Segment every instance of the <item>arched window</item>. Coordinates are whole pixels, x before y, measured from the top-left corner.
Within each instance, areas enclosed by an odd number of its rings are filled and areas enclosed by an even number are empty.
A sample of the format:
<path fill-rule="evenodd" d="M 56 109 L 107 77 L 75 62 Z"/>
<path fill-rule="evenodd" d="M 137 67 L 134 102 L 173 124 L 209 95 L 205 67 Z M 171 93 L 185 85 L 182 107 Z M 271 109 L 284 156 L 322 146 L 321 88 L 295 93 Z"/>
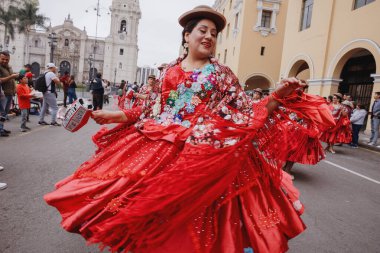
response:
<path fill-rule="evenodd" d="M 126 20 L 122 20 L 120 26 L 120 33 L 125 32 L 126 34 L 127 30 L 127 24 Z"/>
<path fill-rule="evenodd" d="M 66 39 L 65 40 L 64 46 L 69 46 L 69 41 L 70 40 Z"/>

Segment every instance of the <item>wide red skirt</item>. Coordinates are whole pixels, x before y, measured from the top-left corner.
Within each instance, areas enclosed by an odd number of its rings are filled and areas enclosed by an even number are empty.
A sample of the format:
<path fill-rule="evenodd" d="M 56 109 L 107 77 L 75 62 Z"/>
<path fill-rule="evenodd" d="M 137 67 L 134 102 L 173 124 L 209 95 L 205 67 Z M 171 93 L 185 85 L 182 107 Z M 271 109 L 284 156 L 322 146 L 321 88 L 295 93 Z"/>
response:
<path fill-rule="evenodd" d="M 286 242 L 306 229 L 299 215 L 303 212 L 303 207 L 298 198 L 298 193 L 285 173 L 279 183 L 273 175 L 281 175 L 281 169 L 269 164 L 265 158 L 254 148 L 249 140 L 242 140 L 237 145 L 218 150 L 206 145 L 175 144 L 165 140 L 151 140 L 133 127 L 119 126 L 114 129 L 98 133 L 93 139 L 100 149 L 91 159 L 81 165 L 74 174 L 56 184 L 56 190 L 44 196 L 48 204 L 56 207 L 62 216 L 62 227 L 68 231 L 81 234 L 90 243 L 99 243 L 101 248 L 107 248 L 114 252 L 178 252 L 217 253 L 243 252 L 244 248 L 251 247 L 256 252 L 285 252 L 288 247 Z"/>
<path fill-rule="evenodd" d="M 342 115 L 336 123 L 335 127 L 333 127 L 323 132 L 320 138 L 321 141 L 334 144 L 337 143 L 351 143 L 352 139 L 352 131 L 350 121 L 347 117 L 343 117 Z"/>

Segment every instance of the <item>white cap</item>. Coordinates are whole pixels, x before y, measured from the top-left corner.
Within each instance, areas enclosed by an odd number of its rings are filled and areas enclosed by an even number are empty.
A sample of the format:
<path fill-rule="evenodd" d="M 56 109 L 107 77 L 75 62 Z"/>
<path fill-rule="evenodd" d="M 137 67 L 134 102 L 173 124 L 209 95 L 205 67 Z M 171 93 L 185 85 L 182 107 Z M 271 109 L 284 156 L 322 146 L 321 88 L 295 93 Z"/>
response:
<path fill-rule="evenodd" d="M 55 64 L 53 63 L 48 63 L 46 66 L 46 68 L 51 68 L 55 67 L 56 68 Z"/>

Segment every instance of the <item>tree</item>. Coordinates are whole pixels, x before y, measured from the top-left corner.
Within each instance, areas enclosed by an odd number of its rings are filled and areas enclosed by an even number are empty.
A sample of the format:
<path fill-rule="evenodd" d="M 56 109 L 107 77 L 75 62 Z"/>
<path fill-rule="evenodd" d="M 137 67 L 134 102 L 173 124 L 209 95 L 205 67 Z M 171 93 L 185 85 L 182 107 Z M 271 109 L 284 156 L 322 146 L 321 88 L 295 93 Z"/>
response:
<path fill-rule="evenodd" d="M 3 25 L 4 27 L 4 46 L 8 44 L 9 42 L 8 35 L 12 40 L 14 39 L 15 27 L 15 22 L 17 15 L 17 10 L 15 7 L 11 6 L 7 9 L 9 10 L 6 10 L 0 7 L 0 25 Z"/>
<path fill-rule="evenodd" d="M 29 57 L 29 38 L 30 30 L 31 32 L 33 26 L 37 26 L 45 28 L 45 22 L 49 19 L 43 15 L 39 14 L 38 13 L 39 9 L 38 2 L 24 0 L 23 7 L 17 10 L 16 13 L 17 17 L 17 21 L 16 25 L 19 32 L 25 34 L 25 51 L 24 58 L 26 55 Z M 24 64 L 25 62 L 25 57 L 24 59 Z"/>
<path fill-rule="evenodd" d="M 17 10 L 16 15 L 17 13 L 17 20 L 18 18 L 17 26 L 19 33 L 21 33 L 28 34 L 31 30 L 33 26 L 38 26 L 46 28 L 45 27 L 45 22 L 49 19 L 43 15 L 39 14 L 38 15 L 39 8 L 38 3 L 31 1 L 27 1 L 25 0 L 22 8 Z"/>

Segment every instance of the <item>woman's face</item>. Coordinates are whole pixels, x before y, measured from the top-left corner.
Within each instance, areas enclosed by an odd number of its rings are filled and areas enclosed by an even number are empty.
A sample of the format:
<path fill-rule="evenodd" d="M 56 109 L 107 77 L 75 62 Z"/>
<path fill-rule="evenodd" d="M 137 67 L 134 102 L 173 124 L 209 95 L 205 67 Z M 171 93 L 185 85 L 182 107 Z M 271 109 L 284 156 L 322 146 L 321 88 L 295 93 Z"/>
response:
<path fill-rule="evenodd" d="M 185 40 L 189 45 L 189 54 L 197 58 L 206 58 L 214 53 L 217 35 L 217 30 L 215 25 L 212 21 L 207 19 L 203 19 L 195 26 L 191 33 L 185 33 Z"/>
<path fill-rule="evenodd" d="M 339 102 L 338 98 L 336 97 L 338 96 L 333 96 L 333 101 L 334 103 Z"/>

